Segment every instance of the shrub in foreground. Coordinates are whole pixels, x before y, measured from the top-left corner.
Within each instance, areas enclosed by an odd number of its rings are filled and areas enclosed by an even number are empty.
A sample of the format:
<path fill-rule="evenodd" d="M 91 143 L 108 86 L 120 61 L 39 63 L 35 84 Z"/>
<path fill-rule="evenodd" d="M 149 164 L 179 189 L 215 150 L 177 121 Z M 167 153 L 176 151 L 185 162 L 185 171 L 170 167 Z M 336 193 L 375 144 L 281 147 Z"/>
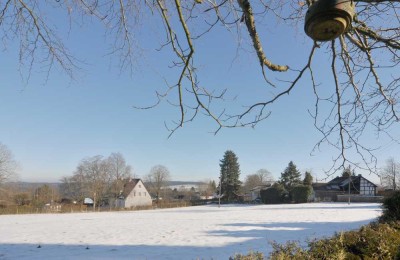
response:
<path fill-rule="evenodd" d="M 392 196 L 385 198 L 382 205 L 383 209 L 383 213 L 380 219 L 381 222 L 400 221 L 400 191 L 396 191 Z"/>
<path fill-rule="evenodd" d="M 296 244 L 292 242 L 282 245 L 273 245 L 274 250 L 271 255 L 271 259 L 395 259 L 399 253 L 400 237 L 400 222 L 388 224 L 387 223 L 379 224 L 371 224 L 363 227 L 357 231 L 350 231 L 337 234 L 331 238 L 309 242 L 308 249 L 303 249 Z"/>
<path fill-rule="evenodd" d="M 240 254 L 236 254 L 235 256 L 229 258 L 229 260 L 262 260 L 264 259 L 264 255 L 262 253 L 258 252 L 250 252 L 249 254 L 245 255 Z"/>

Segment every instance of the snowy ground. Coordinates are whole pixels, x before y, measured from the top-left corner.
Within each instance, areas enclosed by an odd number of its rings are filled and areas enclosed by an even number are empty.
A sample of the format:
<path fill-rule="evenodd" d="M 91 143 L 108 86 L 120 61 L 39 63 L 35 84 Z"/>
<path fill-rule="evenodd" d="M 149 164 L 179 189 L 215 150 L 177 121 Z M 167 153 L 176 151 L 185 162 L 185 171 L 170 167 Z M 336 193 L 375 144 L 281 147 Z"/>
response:
<path fill-rule="evenodd" d="M 271 249 L 269 242 L 273 240 L 282 243 L 289 240 L 298 240 L 303 241 L 332 235 L 338 231 L 355 229 L 376 219 L 381 213 L 380 205 L 355 203 L 350 205 L 343 203 L 318 203 L 314 204 L 278 205 L 224 205 L 220 208 L 216 205 L 158 210 L 123 212 L 26 215 L 0 215 L 0 259 L 144 259 L 227 259 L 236 253 L 246 253 L 252 250 L 264 252 L 267 256 Z"/>

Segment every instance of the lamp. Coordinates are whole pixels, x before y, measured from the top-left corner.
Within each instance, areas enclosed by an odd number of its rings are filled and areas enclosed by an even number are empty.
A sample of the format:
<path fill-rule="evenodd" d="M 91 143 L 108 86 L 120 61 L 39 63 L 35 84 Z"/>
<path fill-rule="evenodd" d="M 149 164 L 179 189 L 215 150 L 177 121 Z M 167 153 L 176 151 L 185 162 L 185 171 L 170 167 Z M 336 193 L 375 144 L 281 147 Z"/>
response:
<path fill-rule="evenodd" d="M 355 8 L 353 0 L 317 0 L 311 5 L 310 5 L 305 17 L 305 27 L 304 29 L 307 35 L 314 40 L 319 41 L 328 41 L 332 40 L 336 38 L 347 31 L 351 24 L 355 13 Z"/>

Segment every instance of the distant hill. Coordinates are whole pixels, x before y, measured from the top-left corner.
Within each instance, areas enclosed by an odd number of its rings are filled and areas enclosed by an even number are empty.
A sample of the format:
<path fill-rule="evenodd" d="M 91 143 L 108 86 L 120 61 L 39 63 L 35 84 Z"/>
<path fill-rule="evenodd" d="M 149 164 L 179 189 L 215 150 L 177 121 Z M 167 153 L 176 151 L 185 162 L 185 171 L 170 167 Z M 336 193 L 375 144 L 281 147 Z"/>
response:
<path fill-rule="evenodd" d="M 184 190 L 188 190 L 192 188 L 196 189 L 196 190 L 200 188 L 201 185 L 204 185 L 204 182 L 179 181 L 170 181 L 167 186 L 171 189 Z"/>
<path fill-rule="evenodd" d="M 47 185 L 54 189 L 59 189 L 59 187 L 60 183 L 41 182 L 9 182 L 11 183 L 7 183 L 7 185 L 19 190 L 20 191 L 27 191 L 34 190 L 44 185 Z"/>
<path fill-rule="evenodd" d="M 196 182 L 184 181 L 170 181 L 168 184 L 168 186 L 190 186 L 188 185 L 196 186 L 204 184 L 204 182 L 199 182 L 201 181 Z"/>

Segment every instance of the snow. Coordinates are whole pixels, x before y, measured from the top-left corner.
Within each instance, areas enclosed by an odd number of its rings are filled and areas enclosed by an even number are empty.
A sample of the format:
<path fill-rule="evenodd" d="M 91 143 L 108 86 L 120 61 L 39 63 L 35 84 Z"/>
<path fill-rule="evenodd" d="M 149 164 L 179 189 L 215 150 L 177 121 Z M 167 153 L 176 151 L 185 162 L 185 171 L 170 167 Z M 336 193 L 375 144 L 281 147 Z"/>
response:
<path fill-rule="evenodd" d="M 195 259 L 227 259 L 237 253 L 247 253 L 251 251 L 258 251 L 268 255 L 272 248 L 268 241 L 285 242 L 289 240 L 298 240 L 305 246 L 307 240 L 329 236 L 341 231 L 355 229 L 376 219 L 381 213 L 380 204 L 355 203 L 350 205 L 343 203 L 317 203 L 313 204 L 265 205 L 222 205 L 220 209 L 215 205 L 168 209 L 116 212 L 55 214 L 5 215 L 0 216 L 0 259 Z"/>

